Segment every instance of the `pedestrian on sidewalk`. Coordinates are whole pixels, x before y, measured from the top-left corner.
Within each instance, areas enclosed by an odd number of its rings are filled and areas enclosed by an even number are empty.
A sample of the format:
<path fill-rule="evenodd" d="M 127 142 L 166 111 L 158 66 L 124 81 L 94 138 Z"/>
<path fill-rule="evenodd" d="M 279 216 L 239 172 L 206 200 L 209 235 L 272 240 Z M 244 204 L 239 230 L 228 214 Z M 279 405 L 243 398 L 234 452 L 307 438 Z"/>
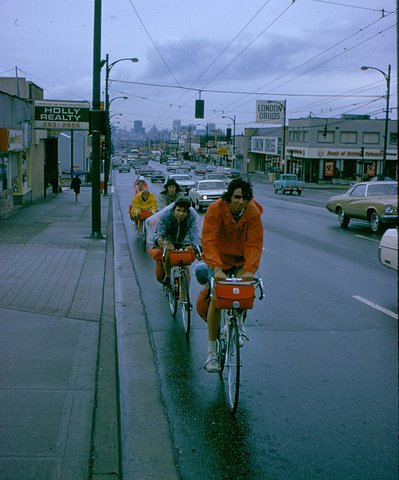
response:
<path fill-rule="evenodd" d="M 79 176 L 77 175 L 75 175 L 72 180 L 71 183 L 70 188 L 74 190 L 75 194 L 75 199 L 76 203 L 78 201 L 78 197 L 80 193 L 81 180 Z"/>

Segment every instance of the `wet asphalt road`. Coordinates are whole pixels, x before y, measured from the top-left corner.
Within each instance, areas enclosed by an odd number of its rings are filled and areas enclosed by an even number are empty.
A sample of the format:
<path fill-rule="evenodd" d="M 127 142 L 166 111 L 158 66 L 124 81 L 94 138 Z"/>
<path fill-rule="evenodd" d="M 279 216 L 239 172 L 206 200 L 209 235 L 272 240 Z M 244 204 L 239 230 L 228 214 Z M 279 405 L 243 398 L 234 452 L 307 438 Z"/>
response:
<path fill-rule="evenodd" d="M 129 243 L 131 260 L 140 277 L 140 291 L 155 362 L 160 395 L 164 404 L 175 461 L 180 477 L 185 480 L 236 479 L 393 479 L 397 477 L 397 320 L 357 299 L 365 299 L 397 314 L 396 274 L 379 264 L 377 254 L 379 235 L 371 234 L 366 226 L 354 223 L 348 231 L 338 228 L 336 218 L 323 208 L 326 198 L 337 192 L 305 190 L 302 197 L 275 195 L 270 185 L 254 182 L 256 198 L 263 205 L 265 230 L 264 253 L 260 270 L 266 289 L 266 299 L 256 303 L 248 318 L 247 329 L 251 340 L 242 350 L 242 376 L 239 407 L 235 417 L 231 417 L 226 404 L 223 382 L 218 375 L 208 374 L 203 368 L 207 345 L 206 324 L 195 313 L 189 339 L 183 332 L 179 319 L 171 316 L 165 296 L 153 277 L 154 263 L 138 244 L 127 211 L 134 174 L 116 174 L 114 187 L 120 203 L 126 205 L 124 221 Z M 200 288 L 193 279 L 191 291 L 194 300 Z M 158 184 L 151 189 L 157 192 L 161 189 Z"/>

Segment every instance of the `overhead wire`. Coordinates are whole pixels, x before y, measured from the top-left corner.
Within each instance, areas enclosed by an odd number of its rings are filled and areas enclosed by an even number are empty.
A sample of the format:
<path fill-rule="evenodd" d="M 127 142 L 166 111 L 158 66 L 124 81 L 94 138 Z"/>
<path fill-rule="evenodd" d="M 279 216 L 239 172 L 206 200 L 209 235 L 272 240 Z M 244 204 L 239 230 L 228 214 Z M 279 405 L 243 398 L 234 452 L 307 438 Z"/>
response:
<path fill-rule="evenodd" d="M 315 55 L 298 65 L 274 79 L 269 81 L 256 89 L 255 91 L 262 89 L 275 82 L 287 76 L 291 73 L 297 70 L 307 64 L 337 47 L 345 42 L 349 40 L 356 35 L 362 32 L 376 24 L 376 23 L 381 21 L 381 19 L 378 19 L 353 33 L 342 40 L 335 43 L 324 50 Z M 310 70 L 303 72 L 287 82 L 282 84 L 274 88 L 278 88 L 298 78 L 302 75 L 312 70 Z M 226 109 L 234 106 L 237 102 L 241 102 L 239 99 L 226 106 Z M 317 64 L 313 69 L 318 68 Z M 331 60 L 335 58 L 336 57 L 331 57 Z M 243 105 L 242 104 L 238 106 L 238 108 Z"/>
<path fill-rule="evenodd" d="M 208 65 L 198 77 L 192 82 L 190 86 L 192 86 L 206 74 L 209 70 L 221 57 L 229 48 L 234 42 L 246 29 L 260 13 L 266 6 L 272 0 L 267 0 L 256 12 L 244 26 L 240 30 L 215 57 Z M 184 92 L 176 101 L 178 102 L 185 94 Z M 192 100 L 193 97 L 188 100 Z"/>

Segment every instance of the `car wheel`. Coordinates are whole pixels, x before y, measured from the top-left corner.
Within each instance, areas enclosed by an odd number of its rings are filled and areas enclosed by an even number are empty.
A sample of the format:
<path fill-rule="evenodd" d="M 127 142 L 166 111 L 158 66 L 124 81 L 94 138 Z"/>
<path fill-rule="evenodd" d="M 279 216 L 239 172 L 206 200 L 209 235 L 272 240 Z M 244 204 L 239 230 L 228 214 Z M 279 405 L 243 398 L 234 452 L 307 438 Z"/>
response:
<path fill-rule="evenodd" d="M 370 222 L 371 228 L 374 233 L 378 233 L 381 229 L 382 225 L 379 217 L 377 213 L 378 212 L 373 211 L 370 218 Z"/>
<path fill-rule="evenodd" d="M 337 212 L 339 225 L 343 228 L 346 228 L 349 224 L 350 219 L 344 212 L 342 208 L 339 208 Z"/>

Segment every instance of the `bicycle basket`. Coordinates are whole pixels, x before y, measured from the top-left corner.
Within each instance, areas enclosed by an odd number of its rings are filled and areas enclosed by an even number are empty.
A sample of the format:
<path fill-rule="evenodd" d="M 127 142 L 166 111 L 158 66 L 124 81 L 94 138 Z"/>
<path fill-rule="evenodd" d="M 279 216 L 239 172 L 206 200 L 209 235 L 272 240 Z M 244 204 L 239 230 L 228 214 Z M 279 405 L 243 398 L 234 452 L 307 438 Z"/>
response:
<path fill-rule="evenodd" d="M 169 253 L 169 257 L 171 266 L 188 265 L 189 265 L 194 261 L 195 257 L 194 251 L 192 250 L 180 250 L 182 251 L 176 250 L 178 251 L 170 251 Z"/>
<path fill-rule="evenodd" d="M 252 310 L 255 296 L 255 290 L 254 285 L 230 284 L 218 283 L 215 285 L 216 303 L 216 307 L 226 309 L 230 308 L 251 309 Z"/>
<path fill-rule="evenodd" d="M 153 214 L 152 211 L 148 210 L 142 210 L 140 214 L 140 219 L 143 220 L 147 219 L 148 218 Z"/>

